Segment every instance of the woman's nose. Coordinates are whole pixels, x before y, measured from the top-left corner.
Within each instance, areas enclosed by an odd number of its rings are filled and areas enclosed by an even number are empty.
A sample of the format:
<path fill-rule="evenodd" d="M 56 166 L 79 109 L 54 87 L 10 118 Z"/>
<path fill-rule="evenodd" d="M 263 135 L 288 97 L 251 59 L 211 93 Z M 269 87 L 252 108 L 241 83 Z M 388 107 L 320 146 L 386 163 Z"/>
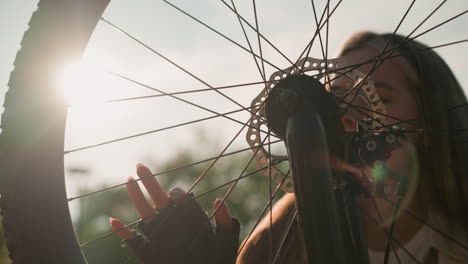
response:
<path fill-rule="evenodd" d="M 344 115 L 341 119 L 343 126 L 346 132 L 353 132 L 358 131 L 358 122 L 354 119 L 347 115 Z"/>

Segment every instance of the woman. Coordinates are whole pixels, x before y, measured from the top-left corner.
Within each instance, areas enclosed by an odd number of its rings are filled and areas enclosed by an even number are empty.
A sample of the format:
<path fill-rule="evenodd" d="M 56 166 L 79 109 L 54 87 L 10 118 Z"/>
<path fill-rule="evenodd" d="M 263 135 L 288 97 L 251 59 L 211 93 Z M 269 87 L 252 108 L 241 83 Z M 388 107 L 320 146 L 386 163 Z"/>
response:
<path fill-rule="evenodd" d="M 387 118 L 387 123 L 397 123 L 408 131 L 405 135 L 408 141 L 392 153 L 387 162 L 389 168 L 409 177 L 411 193 L 404 198 L 401 212 L 398 216 L 393 236 L 403 247 L 403 249 L 394 244 L 397 257 L 392 253 L 390 263 L 398 263 L 396 257 L 403 263 L 413 263 L 412 257 L 423 263 L 467 263 L 468 251 L 416 219 L 421 219 L 466 245 L 468 240 L 468 155 L 467 134 L 456 130 L 468 128 L 468 111 L 466 107 L 467 100 L 460 86 L 447 65 L 435 52 L 417 41 L 406 41 L 403 36 L 362 32 L 354 35 L 345 43 L 339 55 L 348 65 L 355 65 L 377 57 L 384 48 L 388 50 L 395 48 L 395 52 L 389 53 L 378 68 L 371 70 L 374 63 L 366 63 L 357 69 L 364 73 L 369 73 L 376 85 L 377 92 L 387 109 L 387 115 L 395 118 Z M 387 237 L 383 227 L 376 223 L 376 219 L 386 222 L 387 228 L 394 205 L 381 198 L 370 199 L 362 198 L 361 205 L 364 217 L 363 225 L 366 232 L 371 263 L 383 263 L 385 245 Z M 268 216 L 259 225 L 250 239 L 242 244 L 237 263 L 267 263 L 270 243 L 270 224 Z M 294 207 L 294 194 L 287 194 L 273 208 L 272 252 L 276 252 L 284 230 L 291 218 Z M 280 258 L 277 263 L 306 263 L 305 254 L 300 244 L 300 235 L 294 225 L 281 249 Z M 151 218 L 155 211 L 147 204 L 142 209 L 143 200 L 140 190 L 131 183 L 128 187 L 129 193 L 142 218 Z M 153 178 L 151 183 L 143 181 L 157 207 L 164 208 L 169 198 Z M 221 229 L 232 230 L 233 222 L 225 205 L 218 201 L 214 204 L 221 207 L 216 216 L 216 222 Z M 350 81 L 344 76 L 331 81 L 329 89 L 348 89 Z M 356 121 L 345 116 L 342 121 L 346 131 L 355 131 L 357 127 Z M 118 233 L 125 240 L 133 239 L 132 232 L 124 229 Z M 395 193 L 397 184 L 391 180 L 386 180 L 391 193 Z M 110 220 L 115 231 L 124 225 L 117 220 Z M 409 256 L 404 249 L 409 250 L 415 256 Z M 140 166 L 138 175 L 142 174 L 140 170 L 148 170 Z M 372 170 L 367 170 L 368 175 L 372 175 Z M 375 209 L 375 204 L 379 207 L 380 212 Z M 404 211 L 410 211 L 416 218 Z M 401 123 L 397 120 L 409 120 Z"/>

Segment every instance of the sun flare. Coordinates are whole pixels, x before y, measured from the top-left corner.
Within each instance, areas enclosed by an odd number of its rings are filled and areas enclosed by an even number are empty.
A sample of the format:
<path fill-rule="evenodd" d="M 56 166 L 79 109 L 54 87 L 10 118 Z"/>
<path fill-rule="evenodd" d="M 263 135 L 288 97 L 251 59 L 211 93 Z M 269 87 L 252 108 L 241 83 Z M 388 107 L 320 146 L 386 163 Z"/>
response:
<path fill-rule="evenodd" d="M 105 73 L 83 61 L 76 61 L 62 67 L 58 75 L 59 86 L 63 93 L 69 105 L 79 105 L 93 103 L 105 100 L 107 92 L 108 82 L 106 85 Z"/>

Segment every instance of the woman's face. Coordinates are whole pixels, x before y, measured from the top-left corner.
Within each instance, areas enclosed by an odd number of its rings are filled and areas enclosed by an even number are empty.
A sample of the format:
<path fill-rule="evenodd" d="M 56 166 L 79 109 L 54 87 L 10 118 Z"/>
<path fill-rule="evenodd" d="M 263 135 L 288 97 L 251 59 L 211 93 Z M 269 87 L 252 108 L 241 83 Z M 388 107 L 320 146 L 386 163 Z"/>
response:
<path fill-rule="evenodd" d="M 405 73 L 403 64 L 397 59 L 391 59 L 384 62 L 370 75 L 374 81 L 377 93 L 381 101 L 385 104 L 388 116 L 393 118 L 386 117 L 387 124 L 396 123 L 400 120 L 412 120 L 411 123 L 417 123 L 416 119 L 418 116 L 417 103 L 408 80 L 408 73 Z M 417 167 L 415 170 L 416 159 L 413 154 L 412 144 L 399 140 L 403 143 L 401 147 L 391 153 L 390 157 L 386 162 L 386 166 L 390 169 L 401 174 L 409 176 L 414 188 L 418 176 Z M 376 198 L 376 202 L 380 212 L 376 211 L 372 200 L 368 199 L 363 199 L 361 203 L 363 210 L 369 215 L 375 219 L 379 219 L 379 213 L 388 221 L 393 211 L 393 206 L 382 199 Z M 358 48 L 347 53 L 342 57 L 347 65 L 351 65 L 358 64 L 373 58 L 379 54 L 376 50 L 369 48 Z M 330 87 L 331 90 L 349 90 L 353 85 L 353 81 L 344 76 L 331 82 Z M 356 131 L 357 127 L 357 122 L 349 117 L 343 117 L 343 124 L 347 132 Z M 386 178 L 385 182 L 390 190 L 388 199 L 395 200 L 395 192 L 397 187 L 397 183 Z M 367 75 L 374 64 L 370 63 L 360 66 L 357 70 Z M 418 139 L 417 133 L 407 133 L 408 140 L 413 142 Z M 416 127 L 410 124 L 405 123 L 401 123 L 400 126 L 406 129 L 415 129 Z M 374 224 L 364 220 L 368 234 Z M 402 205 L 408 209 L 415 209 L 413 205 L 407 201 Z M 362 105 L 363 100 L 356 100 L 352 102 L 367 108 L 371 108 L 367 105 Z M 372 178 L 373 170 L 367 168 L 366 173 Z M 345 99 L 349 102 L 352 99 Z"/>
<path fill-rule="evenodd" d="M 375 88 L 380 99 L 386 107 L 387 112 L 385 120 L 386 124 L 391 124 L 398 123 L 399 126 L 409 130 L 418 128 L 408 123 L 401 123 L 401 120 L 410 120 L 410 123 L 417 123 L 418 112 L 416 100 L 411 90 L 410 84 L 407 78 L 408 74 L 404 72 L 404 68 L 403 63 L 393 59 L 385 61 L 374 71 L 370 75 L 374 81 Z M 367 48 L 360 48 L 347 53 L 342 57 L 346 65 L 355 65 L 376 57 L 379 53 L 373 49 Z M 408 174 L 409 172 L 406 164 L 409 159 L 407 151 L 403 147 L 394 151 L 387 162 L 388 167 L 398 172 Z M 331 90 L 348 90 L 353 86 L 353 82 L 349 77 L 343 76 L 331 82 Z M 343 122 L 346 131 L 351 132 L 357 130 L 357 122 L 349 117 L 344 117 Z M 368 74 L 374 63 L 368 63 L 356 69 L 364 74 Z M 355 99 L 351 103 L 370 109 L 369 105 L 363 103 L 362 99 Z M 418 140 L 418 133 L 406 133 L 406 136 L 412 141 Z M 353 96 L 351 95 L 345 100 L 349 102 Z M 367 116 L 373 113 L 366 112 Z M 365 113 L 365 110 L 359 110 Z M 400 142 L 405 142 L 400 139 Z M 356 115 L 363 115 L 358 113 Z"/>
<path fill-rule="evenodd" d="M 376 90 L 381 101 L 385 104 L 387 111 L 387 115 L 395 118 L 387 118 L 387 123 L 396 123 L 400 120 L 412 120 L 411 123 L 416 123 L 414 119 L 418 117 L 417 104 L 414 95 L 412 94 L 410 85 L 407 77 L 408 75 L 404 72 L 402 64 L 396 59 L 390 59 L 383 63 L 370 75 L 374 81 Z M 347 65 L 352 65 L 361 63 L 374 58 L 379 54 L 374 49 L 366 48 L 360 48 L 347 53 L 342 57 Z M 331 89 L 346 90 L 353 86 L 353 81 L 344 76 L 334 80 L 331 84 Z M 374 63 L 368 63 L 357 68 L 357 70 L 365 74 L 368 74 Z M 344 122 L 345 130 L 355 130 L 356 126 L 350 122 Z M 416 127 L 403 122 L 400 126 L 409 129 L 415 129 Z M 353 104 L 362 104 L 362 100 L 354 99 Z M 369 109 L 369 105 L 360 105 Z M 348 97 L 347 101 L 351 100 L 352 95 Z M 366 113 L 371 115 L 371 112 Z"/>

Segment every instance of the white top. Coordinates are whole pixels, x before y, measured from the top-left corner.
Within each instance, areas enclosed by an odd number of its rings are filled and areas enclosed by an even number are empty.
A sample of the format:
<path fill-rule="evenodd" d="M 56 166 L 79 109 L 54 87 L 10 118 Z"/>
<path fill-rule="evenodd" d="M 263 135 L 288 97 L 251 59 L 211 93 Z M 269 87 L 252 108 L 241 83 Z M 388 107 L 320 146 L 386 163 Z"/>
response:
<path fill-rule="evenodd" d="M 401 264 L 414 263 L 418 263 L 413 258 L 417 259 L 422 264 L 425 257 L 426 257 L 432 247 L 437 251 L 438 264 L 457 264 L 468 263 L 468 252 L 464 249 L 452 242 L 436 231 L 432 230 L 430 227 L 425 225 L 418 231 L 414 237 L 403 246 L 406 249 L 400 248 L 396 249 Z M 384 256 L 385 252 L 380 251 L 376 251 L 369 249 L 368 251 L 371 264 L 384 264 Z M 389 264 L 397 264 L 399 263 L 395 256 L 392 249 L 391 249 L 389 257 Z"/>

